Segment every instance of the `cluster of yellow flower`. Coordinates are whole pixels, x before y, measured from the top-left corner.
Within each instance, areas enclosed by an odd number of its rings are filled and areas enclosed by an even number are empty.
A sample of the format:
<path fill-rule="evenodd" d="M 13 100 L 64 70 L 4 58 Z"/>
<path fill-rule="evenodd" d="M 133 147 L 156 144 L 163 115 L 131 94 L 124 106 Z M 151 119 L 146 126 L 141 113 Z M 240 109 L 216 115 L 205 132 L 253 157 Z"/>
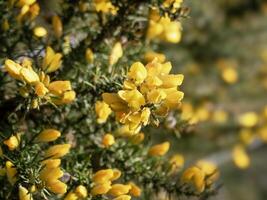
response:
<path fill-rule="evenodd" d="M 52 192 L 56 194 L 62 194 L 66 193 L 67 189 L 67 185 L 60 180 L 64 173 L 60 168 L 61 161 L 60 158 L 67 154 L 70 149 L 70 144 L 58 144 L 50 147 L 44 152 L 43 158 L 40 164 L 42 166 L 37 179 L 39 180 L 33 180 L 28 185 L 27 183 L 27 188 L 21 185 L 23 183 L 20 183 L 19 192 L 19 196 L 20 200 L 32 200 L 32 196 L 35 192 L 40 190 L 47 189 Z M 13 185 L 17 182 L 20 174 L 20 169 L 17 169 L 15 165 L 10 160 L 6 160 L 5 168 L 0 168 L 1 174 L 0 172 L 1 177 L 6 175 L 9 183 Z M 49 142 L 55 141 L 61 134 L 58 130 L 52 129 L 46 129 L 40 133 L 34 140 L 36 143 Z M 13 151 L 19 148 L 20 140 L 20 134 L 14 134 L 2 143 L 8 147 L 9 151 Z M 2 159 L 6 159 L 9 157 L 5 156 L 8 152 L 4 152 L 0 146 L 0 156 Z"/>
<path fill-rule="evenodd" d="M 132 182 L 131 182 L 127 184 L 117 184 L 119 183 L 114 184 L 110 183 L 120 178 L 121 174 L 121 172 L 117 169 L 103 169 L 96 172 L 93 177 L 93 181 L 94 185 L 91 191 L 92 196 L 107 194 L 111 196 L 116 197 L 112 200 L 130 200 L 131 196 L 138 197 L 141 195 L 141 190 L 137 185 Z"/>
<path fill-rule="evenodd" d="M 166 14 L 162 18 L 159 14 L 159 11 L 156 9 L 152 9 L 151 12 L 150 16 L 149 25 L 147 33 L 147 38 L 150 39 L 156 39 L 154 38 L 160 39 L 167 42 L 176 43 L 180 42 L 181 38 L 181 33 L 182 29 L 181 24 L 179 21 L 172 21 L 168 15 Z"/>
<path fill-rule="evenodd" d="M 200 193 L 204 191 L 205 187 L 208 187 L 218 179 L 219 175 L 219 173 L 215 164 L 212 162 L 204 160 L 201 160 L 197 162 L 195 166 L 190 167 L 184 171 L 181 178 L 181 182 L 183 183 L 187 183 L 191 184 L 195 188 L 198 193 Z"/>
<path fill-rule="evenodd" d="M 128 129 L 134 133 L 138 133 L 143 124 L 145 126 L 150 123 L 152 114 L 154 116 L 166 116 L 169 110 L 178 108 L 180 104 L 184 94 L 176 88 L 181 85 L 183 80 L 183 75 L 179 74 L 169 74 L 172 67 L 170 62 L 162 63 L 158 62 L 156 58 L 145 66 L 139 62 L 132 64 L 128 73 L 127 78 L 124 82 L 122 90 L 118 91 L 118 93 L 103 93 L 102 96 L 104 102 L 96 102 L 96 113 L 98 117 L 98 122 L 102 123 L 106 121 L 112 109 L 115 112 L 117 120 L 129 128 Z M 157 124 L 157 120 L 153 121 Z"/>
<path fill-rule="evenodd" d="M 34 71 L 32 67 L 32 62 L 28 59 L 24 59 L 21 65 L 9 59 L 5 60 L 5 68 L 9 75 L 14 78 L 21 81 L 24 85 L 19 89 L 21 95 L 26 98 L 29 96 L 32 91 L 35 93 L 35 97 L 32 103 L 32 107 L 37 108 L 43 99 L 47 102 L 50 102 L 57 105 L 63 104 L 67 104 L 71 102 L 75 99 L 75 93 L 72 89 L 71 85 L 69 81 L 56 81 L 50 82 L 50 78 L 48 74 L 57 70 L 58 70 L 61 64 L 61 60 L 62 54 L 60 53 L 55 53 L 51 47 L 47 47 L 45 56 L 43 60 L 42 71 L 39 71 L 39 74 Z"/>

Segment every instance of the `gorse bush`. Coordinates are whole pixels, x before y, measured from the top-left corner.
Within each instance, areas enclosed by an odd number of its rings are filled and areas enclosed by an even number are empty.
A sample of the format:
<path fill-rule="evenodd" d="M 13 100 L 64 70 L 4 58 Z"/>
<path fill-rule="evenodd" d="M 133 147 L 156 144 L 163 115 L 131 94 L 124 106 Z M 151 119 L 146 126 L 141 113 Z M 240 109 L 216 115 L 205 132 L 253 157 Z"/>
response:
<path fill-rule="evenodd" d="M 183 73 L 175 73 L 176 69 L 163 53 L 159 53 L 160 45 L 177 44 L 182 40 L 182 22 L 186 24 L 189 14 L 189 9 L 182 0 L 59 0 L 55 1 L 17 0 L 0 1 L 1 44 L 0 53 L 0 115 L 0 199 L 6 200 L 65 199 L 63 200 L 100 199 L 126 200 L 131 199 L 160 199 L 161 194 L 173 199 L 195 197 L 203 200 L 215 194 L 221 185 L 218 180 L 220 175 L 215 162 L 199 158 L 189 165 L 185 165 L 184 156 L 176 151 L 169 137 L 158 137 L 155 132 L 160 131 L 164 132 L 173 131 L 179 137 L 185 133 L 195 124 L 209 119 L 204 105 L 194 108 L 192 104 L 183 101 L 185 84 Z M 231 61 L 222 60 L 218 63 L 222 72 L 222 79 L 228 84 L 234 84 L 239 77 Z M 246 168 L 250 162 L 244 144 L 235 145 L 232 155 L 235 163 L 239 168 Z M 256 113 L 247 113 L 239 117 L 239 123 L 244 127 L 254 127 L 258 120 Z M 226 122 L 228 115 L 223 111 L 219 110 L 213 113 L 216 123 Z M 243 133 L 244 141 L 248 141 L 249 133 Z M 266 141 L 266 134 L 262 132 L 261 137 Z"/>

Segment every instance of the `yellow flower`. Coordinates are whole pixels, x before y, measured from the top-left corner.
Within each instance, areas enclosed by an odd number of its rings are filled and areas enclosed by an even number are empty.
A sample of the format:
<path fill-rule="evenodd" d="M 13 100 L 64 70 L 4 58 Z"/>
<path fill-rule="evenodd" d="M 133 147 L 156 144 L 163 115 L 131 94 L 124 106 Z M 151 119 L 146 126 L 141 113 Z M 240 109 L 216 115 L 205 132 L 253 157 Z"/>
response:
<path fill-rule="evenodd" d="M 239 116 L 238 119 L 239 124 L 244 127 L 248 127 L 247 128 L 255 126 L 257 124 L 259 120 L 258 115 L 254 112 L 248 112 L 246 113 L 245 113 Z"/>
<path fill-rule="evenodd" d="M 69 192 L 64 199 L 65 200 L 78 200 L 79 198 L 75 193 L 71 192 Z"/>
<path fill-rule="evenodd" d="M 109 57 L 109 64 L 112 65 L 116 64 L 118 61 L 123 55 L 123 50 L 120 42 L 116 42 L 111 51 L 111 53 Z"/>
<path fill-rule="evenodd" d="M 165 155 L 168 151 L 170 147 L 170 143 L 169 142 L 165 142 L 157 145 L 152 146 L 149 150 L 148 153 L 150 156 L 161 156 Z"/>
<path fill-rule="evenodd" d="M 106 181 L 106 182 L 99 184 L 98 184 L 92 188 L 91 193 L 93 196 L 104 194 L 105 194 L 109 191 L 111 187 L 111 183 L 110 181 Z"/>
<path fill-rule="evenodd" d="M 45 181 L 46 183 L 49 182 L 53 182 L 62 177 L 64 173 L 63 172 L 59 167 L 53 168 L 46 167 L 42 169 L 39 176 L 41 180 Z"/>
<path fill-rule="evenodd" d="M 13 163 L 9 161 L 7 161 L 6 164 L 6 172 L 8 180 L 10 183 L 10 184 L 14 185 L 17 180 L 16 174 L 17 176 L 17 170 Z"/>
<path fill-rule="evenodd" d="M 166 58 L 164 54 L 159 53 L 152 51 L 148 51 L 150 52 L 146 52 L 145 55 L 145 60 L 147 63 L 152 62 L 156 57 L 159 63 L 163 63 L 164 62 Z"/>
<path fill-rule="evenodd" d="M 182 175 L 181 180 L 184 183 L 189 183 L 193 185 L 199 193 L 203 192 L 205 188 L 205 173 L 197 167 L 191 167 L 187 169 L 186 169 Z"/>
<path fill-rule="evenodd" d="M 88 192 L 85 186 L 81 185 L 80 184 L 77 188 L 76 186 L 75 193 L 79 198 L 86 198 L 88 196 Z"/>
<path fill-rule="evenodd" d="M 123 100 L 127 102 L 129 107 L 133 108 L 135 110 L 141 109 L 139 108 L 144 105 L 145 105 L 145 99 L 143 95 L 136 89 L 132 90 L 120 90 L 118 93 L 119 97 Z"/>
<path fill-rule="evenodd" d="M 102 143 L 106 148 L 113 145 L 115 143 L 115 139 L 113 135 L 111 134 L 105 134 L 103 138 L 102 139 Z"/>
<path fill-rule="evenodd" d="M 61 62 L 62 54 L 60 53 L 55 53 L 53 49 L 52 48 L 48 46 L 46 49 L 46 54 L 43 60 L 42 67 L 42 69 L 46 71 L 48 73 L 54 72 L 54 71 L 58 70 L 61 65 L 62 61 Z"/>
<path fill-rule="evenodd" d="M 117 13 L 117 8 L 113 5 L 112 4 L 110 0 L 93 0 L 94 5 L 97 12 L 110 13 L 114 15 Z"/>
<path fill-rule="evenodd" d="M 213 162 L 205 160 L 199 160 L 196 165 L 198 167 L 205 173 L 206 179 L 206 183 L 207 185 L 211 185 L 214 182 L 219 178 L 219 173 L 217 167 Z"/>
<path fill-rule="evenodd" d="M 172 5 L 173 9 L 172 11 L 175 12 L 179 7 L 180 9 L 182 2 L 183 4 L 183 0 L 166 0 L 163 2 L 163 6 L 167 8 L 171 7 Z"/>
<path fill-rule="evenodd" d="M 128 78 L 132 79 L 135 83 L 135 84 L 139 85 L 140 84 L 146 79 L 147 75 L 147 71 L 143 64 L 140 62 L 135 62 L 135 63 L 131 65 L 130 69 L 127 75 L 128 77 Z"/>
<path fill-rule="evenodd" d="M 235 68 L 231 67 L 225 67 L 224 69 L 223 67 L 222 73 L 221 75 L 224 81 L 229 84 L 233 84 L 237 82 L 238 80 L 238 73 Z"/>
<path fill-rule="evenodd" d="M 117 169 L 113 169 L 113 176 L 110 180 L 110 181 L 114 181 L 120 178 L 121 174 L 121 171 Z"/>
<path fill-rule="evenodd" d="M 101 184 L 111 180 L 113 178 L 114 174 L 112 169 L 102 169 L 104 170 L 100 170 L 95 173 L 93 177 L 93 182 L 99 184 Z"/>
<path fill-rule="evenodd" d="M 61 133 L 57 130 L 53 129 L 46 129 L 44 130 L 37 136 L 36 141 L 39 142 L 50 142 L 56 140 L 59 136 L 60 138 Z"/>
<path fill-rule="evenodd" d="M 45 157 L 54 158 L 58 158 L 62 157 L 68 153 L 70 149 L 71 145 L 69 144 L 58 144 L 60 145 L 55 145 L 51 147 L 45 151 Z"/>
<path fill-rule="evenodd" d="M 52 192 L 56 194 L 63 194 L 67 192 L 67 185 L 64 183 L 58 180 L 52 180 L 54 181 L 49 181 L 45 184 L 47 184 L 47 188 Z"/>
<path fill-rule="evenodd" d="M 254 141 L 255 137 L 253 134 L 253 132 L 249 129 L 242 129 L 239 134 L 240 139 L 245 145 L 249 145 Z"/>
<path fill-rule="evenodd" d="M 76 96 L 76 95 L 75 91 L 71 90 L 72 91 L 68 91 L 64 92 L 62 99 L 57 103 L 55 102 L 57 104 L 66 104 L 70 103 L 75 100 Z"/>
<path fill-rule="evenodd" d="M 160 18 L 159 11 L 155 10 L 152 10 L 150 19 L 149 24 L 149 26 L 147 34 L 148 39 L 152 39 L 156 38 L 169 42 L 173 43 L 177 43 L 180 42 L 181 38 L 181 26 L 180 22 L 175 21 L 171 21 L 171 20 L 168 15 L 161 17 Z"/>
<path fill-rule="evenodd" d="M 35 27 L 33 31 L 35 36 L 39 37 L 43 37 L 47 35 L 47 30 L 43 27 L 41 26 L 37 26 L 39 27 Z"/>
<path fill-rule="evenodd" d="M 258 135 L 260 139 L 264 142 L 267 142 L 267 126 L 265 126 L 261 128 L 258 130 Z"/>
<path fill-rule="evenodd" d="M 22 69 L 22 66 L 9 59 L 5 60 L 5 68 L 7 72 L 8 72 L 10 76 L 16 79 L 21 80 L 20 70 Z"/>
<path fill-rule="evenodd" d="M 171 171 L 170 169 L 171 173 L 177 172 L 176 171 L 181 169 L 182 167 L 183 169 L 184 163 L 184 156 L 180 154 L 176 154 L 174 155 L 170 158 L 169 162 L 171 166 Z"/>
<path fill-rule="evenodd" d="M 46 167 L 44 168 L 49 168 L 50 169 L 59 167 L 61 163 L 61 160 L 59 159 L 48 159 L 43 161 L 42 160 L 42 165 Z"/>
<path fill-rule="evenodd" d="M 63 28 L 63 26 L 60 18 L 58 18 L 60 17 L 56 15 L 52 17 L 52 24 L 56 37 L 59 38 L 62 36 Z"/>
<path fill-rule="evenodd" d="M 113 196 L 118 196 L 126 194 L 130 191 L 131 187 L 130 185 L 117 184 L 113 184 L 111 187 L 111 188 L 108 193 Z"/>
<path fill-rule="evenodd" d="M 236 145 L 233 150 L 232 153 L 232 157 L 234 162 L 237 167 L 241 169 L 245 169 L 245 168 L 249 167 L 250 163 L 250 159 L 245 150 L 243 146 L 239 145 Z"/>
<path fill-rule="evenodd" d="M 89 48 L 86 49 L 85 57 L 87 62 L 89 63 L 93 63 L 94 59 L 94 55 L 93 51 Z"/>
<path fill-rule="evenodd" d="M 135 183 L 131 182 L 128 184 L 132 187 L 131 188 L 129 192 L 129 194 L 130 194 L 135 197 L 140 197 L 142 192 L 141 190 Z"/>
<path fill-rule="evenodd" d="M 42 97 L 46 95 L 49 91 L 42 82 L 38 82 L 35 86 L 35 93 L 36 93 L 38 97 Z"/>
<path fill-rule="evenodd" d="M 16 149 L 19 145 L 20 139 L 18 135 L 14 136 L 13 134 L 10 138 L 4 141 L 4 144 L 8 146 L 9 150 L 12 151 Z"/>
<path fill-rule="evenodd" d="M 127 195 L 121 195 L 117 197 L 112 199 L 113 200 L 131 200 L 131 196 Z"/>
<path fill-rule="evenodd" d="M 19 188 L 19 200 L 33 200 L 32 196 L 26 188 L 20 185 Z"/>
<path fill-rule="evenodd" d="M 24 81 L 25 81 L 30 84 L 34 84 L 39 82 L 39 77 L 37 73 L 31 69 L 27 68 L 23 68 L 20 70 L 20 74 Z"/>
<path fill-rule="evenodd" d="M 105 103 L 107 103 L 111 108 L 113 110 L 116 112 L 119 111 L 125 111 L 127 108 L 127 106 L 125 102 L 115 93 L 104 93 L 103 92 L 102 97 Z"/>
<path fill-rule="evenodd" d="M 213 114 L 213 121 L 217 123 L 225 123 L 228 119 L 228 113 L 222 110 L 216 110 Z"/>
<path fill-rule="evenodd" d="M 111 113 L 112 111 L 109 106 L 109 105 L 104 102 L 98 101 L 97 101 L 95 105 L 95 110 L 98 118 L 97 121 L 100 124 L 105 123 L 107 119 Z"/>
<path fill-rule="evenodd" d="M 68 91 L 72 89 L 71 86 L 71 85 L 70 81 L 54 81 L 50 83 L 48 87 L 49 90 L 52 94 L 57 95 L 64 95 L 62 94 L 66 91 Z"/>

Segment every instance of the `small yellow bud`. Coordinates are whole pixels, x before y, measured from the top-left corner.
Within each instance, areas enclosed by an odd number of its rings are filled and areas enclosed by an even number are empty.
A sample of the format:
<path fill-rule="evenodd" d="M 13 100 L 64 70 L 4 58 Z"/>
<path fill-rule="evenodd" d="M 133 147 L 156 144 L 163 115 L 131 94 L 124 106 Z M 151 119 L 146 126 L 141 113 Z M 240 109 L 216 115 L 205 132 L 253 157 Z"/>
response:
<path fill-rule="evenodd" d="M 151 51 L 149 53 L 148 51 L 145 55 L 145 58 L 146 62 L 152 62 L 156 57 L 158 61 L 158 62 L 162 63 L 164 62 L 166 58 L 164 54 L 158 53 Z"/>
<path fill-rule="evenodd" d="M 106 182 L 112 179 L 112 178 L 114 174 L 112 169 L 102 169 L 104 170 L 100 170 L 95 173 L 93 177 L 93 182 L 99 184 Z"/>
<path fill-rule="evenodd" d="M 111 187 L 111 188 L 108 193 L 113 196 L 119 196 L 125 194 L 126 194 L 130 191 L 131 187 L 130 185 L 117 184 L 113 184 Z"/>
<path fill-rule="evenodd" d="M 19 136 L 15 135 L 17 136 L 12 135 L 10 138 L 4 141 L 4 144 L 8 146 L 9 150 L 12 151 L 16 149 L 19 145 Z"/>
<path fill-rule="evenodd" d="M 44 27 L 38 26 L 39 27 L 35 27 L 33 31 L 35 36 L 39 37 L 43 37 L 47 35 L 47 31 Z"/>
<path fill-rule="evenodd" d="M 111 134 L 105 134 L 103 138 L 102 139 L 102 143 L 106 148 L 114 144 L 115 143 L 115 139 L 113 135 Z"/>
<path fill-rule="evenodd" d="M 97 115 L 98 118 L 97 121 L 99 124 L 105 123 L 107 119 L 111 113 L 112 111 L 109 106 L 109 105 L 104 102 L 98 101 L 97 101 L 95 105 L 95 111 Z"/>
<path fill-rule="evenodd" d="M 111 52 L 109 59 L 109 64 L 112 65 L 116 64 L 120 58 L 121 58 L 123 54 L 123 50 L 120 42 L 117 42 L 112 49 Z"/>
<path fill-rule="evenodd" d="M 70 149 L 71 145 L 69 144 L 58 144 L 60 145 L 55 145 L 51 147 L 45 151 L 45 157 L 54 158 L 58 158 L 62 157 L 68 153 Z"/>
<path fill-rule="evenodd" d="M 42 67 L 42 69 L 46 71 L 46 73 L 50 73 L 55 71 L 58 70 L 61 65 L 62 60 L 61 62 L 62 54 L 60 53 L 55 53 L 53 49 L 52 48 L 48 46 L 46 49 L 46 54 L 43 60 Z"/>
<path fill-rule="evenodd" d="M 110 190 L 111 186 L 111 182 L 110 181 L 106 181 L 108 182 L 105 182 L 101 184 L 99 184 L 93 187 L 91 191 L 91 194 L 94 196 L 98 195 L 105 194 Z"/>
<path fill-rule="evenodd" d="M 8 180 L 13 186 L 17 180 L 16 176 L 17 172 L 17 170 L 14 165 L 14 164 L 9 161 L 7 161 L 6 164 L 6 172 Z"/>
<path fill-rule="evenodd" d="M 94 59 L 94 55 L 93 51 L 89 48 L 86 49 L 85 57 L 87 62 L 89 63 L 93 63 Z"/>
<path fill-rule="evenodd" d="M 76 195 L 80 198 L 86 198 L 88 196 L 88 192 L 85 186 L 81 185 L 79 185 L 75 190 Z"/>
<path fill-rule="evenodd" d="M 19 186 L 19 200 L 33 200 L 32 196 L 27 189 L 22 186 Z"/>
<path fill-rule="evenodd" d="M 168 151 L 170 147 L 170 143 L 169 142 L 165 142 L 157 145 L 152 146 L 149 150 L 148 154 L 151 156 L 161 156 L 165 155 Z"/>
<path fill-rule="evenodd" d="M 59 38 L 62 36 L 63 28 L 63 26 L 60 18 L 58 18 L 60 17 L 56 15 L 54 16 L 53 16 L 52 20 L 52 24 L 56 37 Z"/>
<path fill-rule="evenodd" d="M 70 103 L 75 100 L 76 96 L 76 95 L 75 91 L 71 90 L 72 91 L 68 91 L 64 92 L 63 96 L 61 100 L 62 103 L 66 104 Z"/>
<path fill-rule="evenodd" d="M 37 136 L 36 141 L 39 142 L 50 142 L 56 140 L 59 136 L 60 138 L 61 133 L 57 130 L 53 129 L 46 129 L 44 130 Z"/>
<path fill-rule="evenodd" d="M 135 197 L 137 197 L 141 196 L 142 191 L 141 190 L 135 183 L 131 182 L 128 184 L 132 187 L 131 188 L 129 192 L 129 194 L 130 194 Z"/>

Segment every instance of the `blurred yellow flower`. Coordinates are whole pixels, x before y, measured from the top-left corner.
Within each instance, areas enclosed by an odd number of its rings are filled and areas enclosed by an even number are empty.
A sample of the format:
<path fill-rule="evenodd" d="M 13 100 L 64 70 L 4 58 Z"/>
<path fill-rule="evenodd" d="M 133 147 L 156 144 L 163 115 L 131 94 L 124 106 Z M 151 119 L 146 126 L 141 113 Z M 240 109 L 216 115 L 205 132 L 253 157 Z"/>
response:
<path fill-rule="evenodd" d="M 141 187 L 138 187 L 135 183 L 131 182 L 128 184 L 132 187 L 131 188 L 129 192 L 129 194 L 135 197 L 140 197 L 142 192 L 143 191 L 139 188 Z"/>
<path fill-rule="evenodd" d="M 110 0 L 93 0 L 94 5 L 97 12 L 110 13 L 114 15 L 117 13 L 117 8 L 114 6 L 112 4 Z"/>
<path fill-rule="evenodd" d="M 213 162 L 206 160 L 199 160 L 196 164 L 196 166 L 200 168 L 205 174 L 206 177 L 205 182 L 206 180 L 206 185 L 210 185 L 216 181 L 219 177 L 219 173 L 217 167 Z"/>
<path fill-rule="evenodd" d="M 19 200 L 33 200 L 32 196 L 26 188 L 20 185 L 19 188 Z"/>
<path fill-rule="evenodd" d="M 111 188 L 111 182 L 109 181 L 105 181 L 107 182 L 104 182 L 100 184 L 95 185 L 92 189 L 90 193 L 94 196 L 108 193 L 108 192 Z"/>
<path fill-rule="evenodd" d="M 94 55 L 93 51 L 89 48 L 86 49 L 85 57 L 87 62 L 89 63 L 93 63 L 94 59 Z"/>
<path fill-rule="evenodd" d="M 173 155 L 170 159 L 169 162 L 171 166 L 170 173 L 174 173 L 178 170 L 182 169 L 184 165 L 184 156 L 181 154 L 177 154 Z"/>
<path fill-rule="evenodd" d="M 75 190 L 75 194 L 80 198 L 86 198 L 88 196 L 88 192 L 86 187 L 82 185 L 78 185 L 80 186 L 77 186 Z"/>
<path fill-rule="evenodd" d="M 16 135 L 12 135 L 9 139 L 5 140 L 3 143 L 8 146 L 9 150 L 12 151 L 16 149 L 19 145 L 20 141 L 19 135 L 17 133 Z"/>
<path fill-rule="evenodd" d="M 8 180 L 12 186 L 13 185 L 15 184 L 17 180 L 17 175 L 16 177 L 17 173 L 17 170 L 13 163 L 9 161 L 7 161 L 6 164 L 6 173 Z"/>
<path fill-rule="evenodd" d="M 52 24 L 54 32 L 56 37 L 59 38 L 62 36 L 63 31 L 63 27 L 62 22 L 59 16 L 55 15 L 52 17 Z"/>
<path fill-rule="evenodd" d="M 131 186 L 129 185 L 117 184 L 113 184 L 111 187 L 111 188 L 108 193 L 111 195 L 116 197 L 117 196 L 123 195 L 129 193 L 129 192 L 131 188 Z"/>
<path fill-rule="evenodd" d="M 60 145 L 55 145 L 48 148 L 45 152 L 45 157 L 48 158 L 58 158 L 62 157 L 68 153 L 70 149 L 71 145 L 69 144 L 58 144 Z"/>
<path fill-rule="evenodd" d="M 246 152 L 244 147 L 240 145 L 237 145 L 233 148 L 232 153 L 232 157 L 235 164 L 238 168 L 243 169 L 247 169 L 245 168 L 249 167 L 250 163 L 250 159 Z"/>
<path fill-rule="evenodd" d="M 202 170 L 197 167 L 190 167 L 184 171 L 182 175 L 181 180 L 184 183 L 188 183 L 193 185 L 197 191 L 199 193 L 203 192 L 205 188 L 205 174 Z"/>
<path fill-rule="evenodd" d="M 221 75 L 224 81 L 229 84 L 233 84 L 237 82 L 238 80 L 238 73 L 236 69 L 232 67 L 225 67 L 224 69 L 223 67 L 222 73 Z"/>
<path fill-rule="evenodd" d="M 116 42 L 113 47 L 110 54 L 109 59 L 109 64 L 112 65 L 116 64 L 118 61 L 123 55 L 123 51 L 122 46 L 120 42 Z"/>
<path fill-rule="evenodd" d="M 61 133 L 57 130 L 53 129 L 46 129 L 42 131 L 36 138 L 36 142 L 48 142 L 55 141 L 59 136 L 60 138 Z"/>
<path fill-rule="evenodd" d="M 46 49 L 46 53 L 44 59 L 43 58 L 42 68 L 46 73 L 50 73 L 55 71 L 58 70 L 61 65 L 62 61 L 61 62 L 62 54 L 60 53 L 55 53 L 55 52 L 52 48 L 48 46 Z"/>
<path fill-rule="evenodd" d="M 47 35 L 47 30 L 43 27 L 41 26 L 37 26 L 39 27 L 35 27 L 33 31 L 35 36 L 39 37 L 43 37 Z"/>
<path fill-rule="evenodd" d="M 258 115 L 254 112 L 246 112 L 248 113 L 244 113 L 239 116 L 238 119 L 239 124 L 244 127 L 248 127 L 247 128 L 255 126 L 258 122 L 259 120 Z"/>
<path fill-rule="evenodd" d="M 170 143 L 168 142 L 163 142 L 165 143 L 158 144 L 153 146 L 149 149 L 148 154 L 151 156 L 161 156 L 165 155 L 168 151 L 170 147 Z"/>

